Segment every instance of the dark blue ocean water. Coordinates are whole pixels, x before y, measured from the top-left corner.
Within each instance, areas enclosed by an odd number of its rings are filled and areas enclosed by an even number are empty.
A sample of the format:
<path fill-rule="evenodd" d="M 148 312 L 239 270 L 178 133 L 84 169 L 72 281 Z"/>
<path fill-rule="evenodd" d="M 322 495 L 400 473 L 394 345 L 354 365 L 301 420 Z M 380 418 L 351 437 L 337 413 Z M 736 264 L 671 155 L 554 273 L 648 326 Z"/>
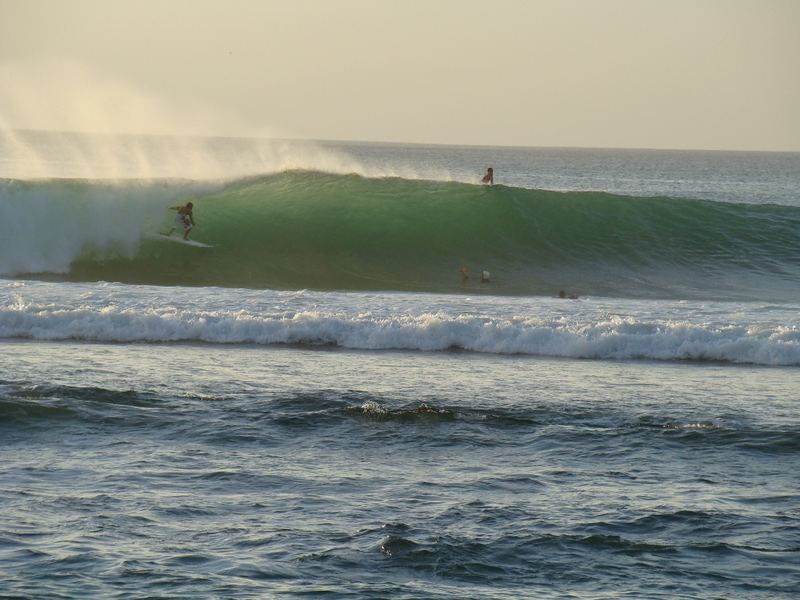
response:
<path fill-rule="evenodd" d="M 353 598 L 745 598 L 791 598 L 800 593 L 800 477 L 797 470 L 800 448 L 797 402 L 800 376 L 795 368 L 496 357 L 457 353 L 362 352 L 324 349 L 14 342 L 0 345 L 0 574 L 4 597 L 37 598 L 250 598 L 283 596 Z"/>

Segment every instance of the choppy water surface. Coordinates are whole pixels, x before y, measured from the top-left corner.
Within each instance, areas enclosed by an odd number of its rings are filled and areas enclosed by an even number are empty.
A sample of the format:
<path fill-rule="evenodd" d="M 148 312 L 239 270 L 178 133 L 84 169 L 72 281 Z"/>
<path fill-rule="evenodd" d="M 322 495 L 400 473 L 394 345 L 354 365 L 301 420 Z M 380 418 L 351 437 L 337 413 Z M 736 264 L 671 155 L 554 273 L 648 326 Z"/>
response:
<path fill-rule="evenodd" d="M 474 355 L 228 347 L 17 342 L 0 345 L 0 436 L 2 447 L 0 546 L 6 591 L 13 596 L 250 597 L 266 594 L 349 597 L 602 597 L 611 594 L 650 597 L 790 597 L 798 592 L 798 461 L 800 450 L 796 397 L 800 378 L 793 369 L 490 357 Z"/>

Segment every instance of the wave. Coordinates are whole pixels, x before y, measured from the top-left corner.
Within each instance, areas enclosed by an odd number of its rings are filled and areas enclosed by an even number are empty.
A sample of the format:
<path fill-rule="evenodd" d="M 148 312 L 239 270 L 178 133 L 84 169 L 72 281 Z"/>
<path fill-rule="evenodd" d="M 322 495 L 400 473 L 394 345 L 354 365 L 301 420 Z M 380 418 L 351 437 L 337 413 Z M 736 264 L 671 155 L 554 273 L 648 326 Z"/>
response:
<path fill-rule="evenodd" d="M 420 441 L 450 444 L 455 436 L 462 443 L 467 432 L 491 431 L 515 436 L 533 431 L 575 442 L 592 443 L 592 439 L 619 436 L 628 444 L 633 436 L 658 444 L 709 448 L 731 447 L 753 451 L 780 454 L 797 453 L 800 449 L 797 427 L 793 425 L 745 424 L 727 416 L 698 417 L 680 411 L 643 415 L 612 407 L 602 410 L 578 404 L 543 403 L 523 406 L 495 406 L 479 402 L 469 405 L 457 404 L 433 395 L 413 400 L 352 390 L 345 392 L 330 390 L 261 394 L 256 401 L 245 393 L 234 396 L 200 396 L 183 393 L 168 394 L 101 387 L 54 384 L 37 384 L 21 381 L 0 381 L 0 427 L 18 425 L 51 427 L 77 421 L 151 430 L 173 426 L 186 433 L 184 422 L 194 423 L 189 434 L 194 437 L 201 431 L 209 433 L 215 442 L 237 443 L 264 435 L 266 426 L 305 435 L 354 422 L 373 425 L 391 424 L 395 436 L 419 436 Z M 680 510 L 676 515 L 618 523 L 602 523 L 602 529 L 618 532 L 637 531 L 685 520 L 697 528 L 697 523 L 710 519 L 708 514 Z M 542 487 L 542 480 L 528 475 L 506 475 L 475 479 L 469 485 L 477 483 L 489 489 Z M 208 406 L 222 403 L 229 416 L 221 430 L 219 420 L 205 428 Z M 470 445 L 505 445 L 509 438 L 500 435 L 471 437 Z M 214 470 L 203 478 L 231 478 L 231 474 Z M 441 425 L 433 437 L 430 429 L 419 429 L 419 425 Z M 464 482 L 449 482 L 435 485 L 459 488 Z"/>
<path fill-rule="evenodd" d="M 696 200 L 628 197 L 596 192 L 556 192 L 499 186 L 486 187 L 462 183 L 339 175 L 305 171 L 287 171 L 276 174 L 213 184 L 186 180 L 137 180 L 112 183 L 86 180 L 0 181 L 0 274 L 10 276 L 48 275 L 74 281 L 113 281 L 150 284 L 285 289 L 389 290 L 549 295 L 560 289 L 601 296 L 644 298 L 764 299 L 783 301 L 795 299 L 800 289 L 800 208 L 786 206 L 736 204 Z M 200 249 L 154 240 L 151 234 L 169 227 L 168 205 L 193 200 L 197 226 L 191 237 L 215 247 Z M 491 272 L 490 282 L 481 284 L 477 275 L 484 270 Z M 465 281 L 458 271 L 463 265 L 469 272 Z"/>
<path fill-rule="evenodd" d="M 212 311 L 159 306 L 123 308 L 113 305 L 48 305 L 18 301 L 0 308 L 0 339 L 71 340 L 126 343 L 137 342 L 329 346 L 362 350 L 463 351 L 508 355 L 528 355 L 572 358 L 707 361 L 763 365 L 800 366 L 800 331 L 795 327 L 778 325 L 708 324 L 641 317 L 559 318 L 474 316 L 444 313 L 379 315 L 318 310 L 257 312 L 237 309 Z"/>

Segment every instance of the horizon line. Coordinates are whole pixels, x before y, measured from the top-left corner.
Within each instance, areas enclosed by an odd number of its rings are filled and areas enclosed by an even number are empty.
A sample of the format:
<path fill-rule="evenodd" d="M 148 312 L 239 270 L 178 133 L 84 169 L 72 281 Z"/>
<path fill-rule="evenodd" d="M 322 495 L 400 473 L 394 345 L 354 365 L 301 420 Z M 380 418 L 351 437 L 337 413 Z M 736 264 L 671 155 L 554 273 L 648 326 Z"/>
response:
<path fill-rule="evenodd" d="M 165 133 L 102 132 L 81 130 L 26 128 L 5 127 L 0 128 L 0 132 L 40 133 L 119 137 L 152 137 L 218 139 L 312 142 L 321 143 L 366 144 L 450 147 L 455 148 L 542 149 L 565 150 L 604 150 L 629 151 L 699 152 L 746 153 L 800 154 L 800 147 L 796 150 L 752 149 L 694 148 L 661 147 L 641 146 L 601 146 L 549 145 L 491 144 L 436 142 L 419 142 L 355 139 L 329 138 L 278 137 L 267 137 L 252 135 L 206 134 L 198 133 L 189 134 Z"/>

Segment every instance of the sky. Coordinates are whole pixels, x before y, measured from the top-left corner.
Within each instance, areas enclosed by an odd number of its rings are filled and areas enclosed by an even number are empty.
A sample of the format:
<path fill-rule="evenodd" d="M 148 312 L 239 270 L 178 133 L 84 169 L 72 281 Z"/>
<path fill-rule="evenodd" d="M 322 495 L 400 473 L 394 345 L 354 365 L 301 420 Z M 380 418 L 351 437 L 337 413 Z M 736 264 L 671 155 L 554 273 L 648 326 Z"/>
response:
<path fill-rule="evenodd" d="M 0 0 L 0 123 L 1 127 L 137 133 L 216 135 L 453 144 L 800 151 L 800 0 L 491 0 Z"/>

